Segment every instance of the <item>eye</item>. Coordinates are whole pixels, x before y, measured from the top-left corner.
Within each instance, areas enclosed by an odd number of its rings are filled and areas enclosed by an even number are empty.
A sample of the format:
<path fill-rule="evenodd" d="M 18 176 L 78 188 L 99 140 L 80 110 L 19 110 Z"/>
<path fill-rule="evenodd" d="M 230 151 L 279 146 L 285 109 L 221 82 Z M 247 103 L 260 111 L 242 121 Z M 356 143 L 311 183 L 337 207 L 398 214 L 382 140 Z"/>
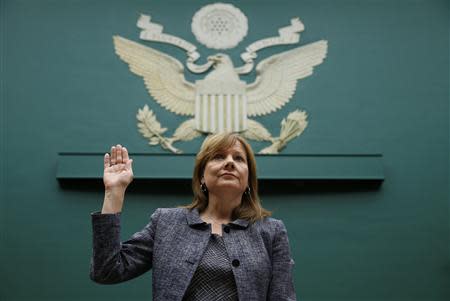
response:
<path fill-rule="evenodd" d="M 245 162 L 245 158 L 244 157 L 240 155 L 236 155 L 235 158 L 236 162 L 237 161 Z"/>
<path fill-rule="evenodd" d="M 225 158 L 225 156 L 223 154 L 219 153 L 218 153 L 214 155 L 212 159 L 215 160 L 221 160 Z"/>

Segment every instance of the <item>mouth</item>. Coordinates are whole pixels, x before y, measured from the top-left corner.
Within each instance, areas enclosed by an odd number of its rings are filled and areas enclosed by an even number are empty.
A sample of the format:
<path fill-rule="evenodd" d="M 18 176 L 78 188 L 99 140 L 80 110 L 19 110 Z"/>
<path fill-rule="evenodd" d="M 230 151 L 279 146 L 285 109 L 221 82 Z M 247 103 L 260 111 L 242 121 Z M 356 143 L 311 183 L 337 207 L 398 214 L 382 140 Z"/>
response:
<path fill-rule="evenodd" d="M 235 175 L 230 173 L 225 173 L 221 175 L 221 177 L 226 176 L 231 176 L 237 178 L 239 178 Z"/>

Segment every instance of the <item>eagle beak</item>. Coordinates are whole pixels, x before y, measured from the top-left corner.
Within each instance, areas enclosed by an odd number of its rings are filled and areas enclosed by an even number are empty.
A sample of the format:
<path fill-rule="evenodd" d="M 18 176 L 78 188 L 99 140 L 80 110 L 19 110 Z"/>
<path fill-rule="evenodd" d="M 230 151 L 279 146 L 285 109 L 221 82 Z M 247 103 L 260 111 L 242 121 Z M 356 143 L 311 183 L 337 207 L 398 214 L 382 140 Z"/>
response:
<path fill-rule="evenodd" d="M 219 61 L 218 57 L 215 55 L 211 56 L 208 56 L 208 61 L 211 61 L 215 63 Z"/>

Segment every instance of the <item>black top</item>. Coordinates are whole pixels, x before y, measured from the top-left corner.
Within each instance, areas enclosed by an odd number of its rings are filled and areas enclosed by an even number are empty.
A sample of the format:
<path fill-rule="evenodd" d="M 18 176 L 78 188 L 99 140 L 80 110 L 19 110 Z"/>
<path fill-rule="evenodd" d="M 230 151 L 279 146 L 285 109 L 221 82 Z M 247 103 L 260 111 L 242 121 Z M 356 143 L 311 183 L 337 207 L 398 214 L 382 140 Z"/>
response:
<path fill-rule="evenodd" d="M 238 299 L 237 289 L 229 257 L 228 256 L 222 236 L 211 234 L 208 245 L 188 287 L 184 296 L 183 301 L 206 301 L 221 300 L 234 301 Z"/>

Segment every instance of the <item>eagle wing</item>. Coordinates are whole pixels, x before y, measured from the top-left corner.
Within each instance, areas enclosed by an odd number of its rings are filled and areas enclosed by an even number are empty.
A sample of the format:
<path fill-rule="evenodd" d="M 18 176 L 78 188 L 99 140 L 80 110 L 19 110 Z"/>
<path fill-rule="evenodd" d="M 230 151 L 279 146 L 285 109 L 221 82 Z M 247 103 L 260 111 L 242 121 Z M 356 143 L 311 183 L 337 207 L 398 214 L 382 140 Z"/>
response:
<path fill-rule="evenodd" d="M 327 41 L 323 40 L 290 50 L 270 57 L 265 59 L 258 64 L 256 68 L 257 76 L 255 81 L 247 86 L 247 116 L 258 116 L 270 113 L 279 109 L 291 99 L 295 91 L 298 80 L 307 77 L 313 73 L 313 67 L 323 62 L 327 52 Z"/>
<path fill-rule="evenodd" d="M 195 86 L 184 79 L 184 69 L 182 64 L 174 58 L 159 51 L 124 38 L 119 36 L 114 36 L 113 38 L 116 52 L 119 57 L 128 64 L 131 71 L 136 74 L 143 77 L 147 89 L 150 95 L 161 105 L 170 111 L 182 115 L 194 115 L 195 105 Z"/>

